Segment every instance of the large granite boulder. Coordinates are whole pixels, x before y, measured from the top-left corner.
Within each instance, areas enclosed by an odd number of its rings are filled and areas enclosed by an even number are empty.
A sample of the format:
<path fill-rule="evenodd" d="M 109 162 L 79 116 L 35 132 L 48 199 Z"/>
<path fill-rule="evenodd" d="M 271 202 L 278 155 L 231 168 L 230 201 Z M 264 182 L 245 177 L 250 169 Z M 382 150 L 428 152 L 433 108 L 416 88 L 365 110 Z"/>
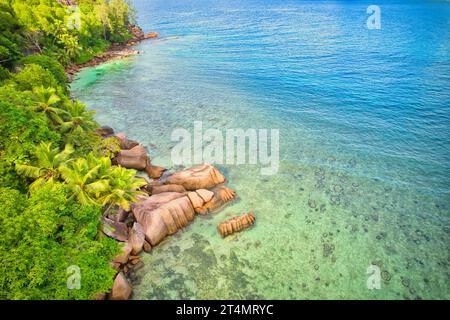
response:
<path fill-rule="evenodd" d="M 191 193 L 190 191 L 187 195 L 194 209 L 197 208 L 199 208 L 203 206 L 205 202 L 204 201 L 197 193 L 198 192 L 193 191 Z"/>
<path fill-rule="evenodd" d="M 169 192 L 154 195 L 137 203 L 132 206 L 133 213 L 137 221 L 143 226 L 145 235 L 148 242 L 153 246 L 157 245 L 159 243 L 167 236 L 174 233 L 179 229 L 185 227 L 188 223 L 194 219 L 194 209 L 188 197 L 181 193 Z"/>
<path fill-rule="evenodd" d="M 144 170 L 150 178 L 155 179 L 159 179 L 162 175 L 167 169 L 159 166 L 154 166 L 150 164 L 144 168 Z"/>
<path fill-rule="evenodd" d="M 201 164 L 175 173 L 171 175 L 166 179 L 165 184 L 175 184 L 183 186 L 186 190 L 193 191 L 199 189 L 207 189 L 215 186 L 224 182 L 225 182 L 225 178 L 220 172 L 220 171 L 210 164 Z"/>
<path fill-rule="evenodd" d="M 183 194 L 175 192 L 166 192 L 150 196 L 144 195 L 139 195 L 136 197 L 138 201 L 131 204 L 132 211 L 135 219 L 139 222 L 137 218 L 146 214 L 146 213 L 156 209 L 162 205 L 175 199 L 183 196 Z"/>
<path fill-rule="evenodd" d="M 135 141 L 129 140 L 123 135 L 123 137 L 119 134 L 115 136 L 119 139 L 121 149 L 120 153 L 114 158 L 114 164 L 116 164 L 129 169 L 143 170 L 147 173 L 150 178 L 155 179 L 159 179 L 162 175 L 166 169 L 162 167 L 152 165 L 149 157 L 144 147 L 140 145 Z"/>
<path fill-rule="evenodd" d="M 118 156 L 114 159 L 116 164 L 129 169 L 143 170 L 150 164 L 150 160 L 145 149 L 142 145 L 138 145 L 128 150 L 121 150 Z"/>
<path fill-rule="evenodd" d="M 152 247 L 162 241 L 165 237 L 174 233 L 185 226 L 194 219 L 194 213 L 205 214 L 215 211 L 222 207 L 227 203 L 235 198 L 236 194 L 233 190 L 223 186 L 220 186 L 213 189 L 213 191 L 202 189 L 185 193 L 171 192 L 158 193 L 151 196 L 138 196 L 138 202 L 132 204 L 132 212 L 137 222 L 142 225 L 146 239 Z"/>
<path fill-rule="evenodd" d="M 107 295 L 108 294 L 104 293 L 99 292 L 101 293 L 96 293 L 94 296 L 94 300 L 106 300 L 107 296 Z"/>
<path fill-rule="evenodd" d="M 204 204 L 201 206 L 196 206 L 195 209 L 196 213 L 203 215 L 215 212 L 221 209 L 231 201 L 236 198 L 236 192 L 228 187 L 222 185 L 216 187 L 211 190 L 203 190 L 205 189 L 196 190 L 196 193 L 204 200 Z"/>
<path fill-rule="evenodd" d="M 201 197 L 204 202 L 205 203 L 209 202 L 214 196 L 214 192 L 213 192 L 209 190 L 203 189 L 199 189 L 195 192 Z"/>
<path fill-rule="evenodd" d="M 152 246 L 151 245 L 148 241 L 144 241 L 144 243 L 143 248 L 144 252 L 148 253 L 152 250 Z"/>
<path fill-rule="evenodd" d="M 173 192 L 182 193 L 186 192 L 186 190 L 183 186 L 179 185 L 173 185 L 169 184 L 167 185 L 163 185 L 159 186 L 155 185 L 148 188 L 152 195 L 158 194 L 166 192 Z"/>

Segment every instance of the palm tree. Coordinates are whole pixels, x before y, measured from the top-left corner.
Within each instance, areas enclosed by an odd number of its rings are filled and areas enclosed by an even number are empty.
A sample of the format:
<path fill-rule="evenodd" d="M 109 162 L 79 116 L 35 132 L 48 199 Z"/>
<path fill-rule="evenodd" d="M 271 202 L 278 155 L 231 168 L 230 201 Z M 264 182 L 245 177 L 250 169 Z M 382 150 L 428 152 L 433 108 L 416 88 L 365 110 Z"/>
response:
<path fill-rule="evenodd" d="M 93 154 L 94 153 L 89 153 L 86 157 L 87 160 L 90 165 L 90 166 L 95 167 L 93 166 L 98 166 L 97 177 L 101 179 L 108 179 L 112 165 L 111 158 L 107 157 L 98 157 Z"/>
<path fill-rule="evenodd" d="M 88 205 L 108 205 L 106 212 L 112 207 L 116 205 L 129 212 L 131 202 L 136 201 L 135 197 L 141 193 L 138 189 L 145 185 L 147 181 L 135 177 L 136 171 L 117 166 L 112 166 L 110 157 L 96 157 L 92 152 L 84 158 L 80 158 L 61 167 L 60 171 L 63 178 L 72 194 L 81 204 Z"/>
<path fill-rule="evenodd" d="M 94 120 L 93 116 L 95 113 L 95 111 L 88 111 L 83 104 L 77 101 L 71 101 L 66 104 L 66 114 L 65 114 L 67 121 L 64 121 L 61 125 L 62 130 L 67 133 L 73 136 L 78 136 L 87 131 L 93 130 L 98 127 L 98 123 Z"/>
<path fill-rule="evenodd" d="M 84 205 L 102 205 L 100 200 L 109 189 L 109 182 L 107 179 L 99 178 L 98 173 L 101 166 L 98 164 L 93 163 L 84 158 L 80 158 L 64 166 L 62 166 L 60 170 L 63 178 L 72 194 L 70 198 L 75 197 L 78 201 L 80 203 Z"/>
<path fill-rule="evenodd" d="M 109 204 L 109 209 L 112 205 L 116 205 L 126 211 L 130 211 L 130 203 L 136 201 L 136 196 L 143 193 L 137 190 L 147 184 L 146 183 L 145 179 L 135 178 L 136 171 L 128 169 L 118 166 L 112 166 L 110 170 L 108 178 L 109 180 L 110 189 L 107 194 L 103 199 L 103 205 Z"/>
<path fill-rule="evenodd" d="M 46 88 L 42 86 L 33 88 L 33 99 L 36 103 L 35 108 L 36 111 L 45 113 L 50 120 L 56 124 L 62 123 L 61 115 L 65 113 L 65 111 L 57 106 L 61 99 L 57 94 L 55 89 L 50 87 Z"/>
<path fill-rule="evenodd" d="M 135 177 L 136 171 L 116 166 L 112 166 L 110 157 L 95 157 L 91 152 L 86 159 L 90 165 L 98 167 L 97 174 L 97 179 L 108 180 L 109 189 L 105 193 L 105 194 L 100 200 L 104 205 L 108 205 L 108 208 L 104 211 L 107 212 L 111 207 L 116 205 L 127 211 L 130 211 L 130 202 L 136 201 L 135 195 L 143 194 L 137 190 L 146 184 L 145 179 L 139 179 Z"/>
<path fill-rule="evenodd" d="M 59 147 L 52 148 L 52 143 L 45 143 L 41 142 L 41 144 L 37 146 L 34 153 L 36 158 L 35 165 L 17 164 L 16 167 L 17 172 L 31 178 L 36 179 L 30 186 L 30 192 L 45 183 L 53 183 L 60 175 L 59 169 L 69 161 L 71 155 L 74 151 L 72 145 L 66 143 L 64 150 L 60 152 Z"/>

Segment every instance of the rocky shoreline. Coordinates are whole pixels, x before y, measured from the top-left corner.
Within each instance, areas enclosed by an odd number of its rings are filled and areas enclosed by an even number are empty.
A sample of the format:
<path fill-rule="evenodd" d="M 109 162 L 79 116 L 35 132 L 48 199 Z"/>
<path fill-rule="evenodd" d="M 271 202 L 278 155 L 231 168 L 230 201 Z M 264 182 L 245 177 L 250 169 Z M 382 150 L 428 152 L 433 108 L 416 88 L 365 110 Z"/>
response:
<path fill-rule="evenodd" d="M 150 32 L 146 34 L 143 31 L 140 27 L 133 25 L 129 27 L 129 31 L 133 38 L 123 43 L 115 43 L 110 46 L 107 51 L 99 55 L 94 57 L 86 63 L 80 64 L 73 64 L 65 68 L 65 71 L 70 81 L 72 81 L 75 74 L 85 67 L 91 67 L 99 65 L 112 60 L 119 59 L 138 54 L 140 53 L 138 50 L 130 49 L 130 47 L 142 41 L 159 37 L 159 34 L 155 32 Z"/>
<path fill-rule="evenodd" d="M 196 214 L 204 215 L 217 212 L 237 197 L 236 192 L 225 186 L 226 180 L 223 174 L 216 168 L 209 164 L 202 164 L 173 173 L 169 173 L 165 168 L 153 165 L 143 145 L 136 141 L 127 138 L 124 133 L 115 133 L 112 128 L 104 126 L 96 131 L 104 139 L 112 137 L 117 140 L 120 150 L 113 159 L 113 164 L 127 168 L 145 172 L 148 176 L 147 185 L 142 188 L 136 202 L 132 203 L 129 212 L 119 208 L 108 208 L 102 218 L 102 225 L 101 230 L 103 234 L 118 241 L 121 247 L 121 253 L 111 261 L 111 265 L 117 272 L 110 292 L 97 294 L 95 300 L 128 300 L 132 294 L 132 288 L 128 279 L 133 278 L 133 273 L 144 266 L 140 253 L 149 252 L 166 237 L 173 234 L 187 226 L 194 219 Z M 66 67 L 66 73 L 71 81 L 74 75 L 83 68 L 96 66 L 109 61 L 141 53 L 129 47 L 141 41 L 158 37 L 158 33 L 152 32 L 145 34 L 138 26 L 130 26 L 130 32 L 133 36 L 132 40 L 119 44 L 114 44 L 104 53 L 83 64 Z M 225 222 L 217 228 L 222 237 L 249 227 L 254 223 L 255 217 L 252 213 Z"/>
<path fill-rule="evenodd" d="M 165 238 L 184 228 L 199 215 L 205 215 L 217 212 L 237 198 L 236 192 L 226 186 L 226 180 L 223 174 L 216 168 L 209 164 L 203 164 L 171 173 L 164 168 L 152 165 L 150 158 L 142 145 L 136 141 L 128 139 L 123 133 L 115 133 L 111 127 L 103 127 L 97 131 L 104 139 L 113 137 L 118 141 L 121 150 L 114 156 L 113 163 L 128 168 L 146 172 L 148 176 L 147 185 L 140 189 L 141 194 L 137 197 L 137 201 L 131 204 L 129 212 L 119 208 L 114 208 L 106 213 L 102 219 L 102 232 L 107 236 L 117 240 L 121 245 L 121 253 L 111 261 L 111 265 L 117 272 L 110 293 L 97 293 L 96 300 L 128 300 L 132 294 L 132 288 L 128 279 L 133 277 L 133 273 L 143 267 L 140 254 L 144 252 L 149 252 Z M 248 228 L 254 223 L 255 216 L 251 213 L 225 222 L 217 227 L 222 236 Z"/>

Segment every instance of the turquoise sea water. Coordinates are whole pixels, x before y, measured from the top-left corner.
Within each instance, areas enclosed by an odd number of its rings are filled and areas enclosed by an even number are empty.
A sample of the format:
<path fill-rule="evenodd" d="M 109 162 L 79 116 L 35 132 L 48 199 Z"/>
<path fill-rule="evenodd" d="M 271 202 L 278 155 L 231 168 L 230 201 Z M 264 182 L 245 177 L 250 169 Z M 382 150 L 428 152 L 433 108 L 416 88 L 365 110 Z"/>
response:
<path fill-rule="evenodd" d="M 134 280 L 134 299 L 194 299 L 235 298 L 316 299 L 385 298 L 389 299 L 450 298 L 450 2 L 411 1 L 407 4 L 393 1 L 376 1 L 381 9 L 381 30 L 368 30 L 366 25 L 368 1 L 279 1 L 245 0 L 217 1 L 135 0 L 139 24 L 147 31 L 157 31 L 162 37 L 136 46 L 144 53 L 129 59 L 83 70 L 72 84 L 73 95 L 97 111 L 97 120 L 147 145 L 153 163 L 171 168 L 170 151 L 175 143 L 170 140 L 171 130 L 181 127 L 192 131 L 194 121 L 202 121 L 205 128 L 280 129 L 280 170 L 275 176 L 262 176 L 257 165 L 220 165 L 232 188 L 238 192 L 240 200 L 217 214 L 197 218 L 191 225 L 166 240 L 143 258 L 145 265 Z M 215 229 L 218 221 L 253 209 L 258 221 L 253 228 L 223 240 Z M 371 264 L 379 266 L 382 278 L 380 290 L 367 289 L 367 269 Z"/>

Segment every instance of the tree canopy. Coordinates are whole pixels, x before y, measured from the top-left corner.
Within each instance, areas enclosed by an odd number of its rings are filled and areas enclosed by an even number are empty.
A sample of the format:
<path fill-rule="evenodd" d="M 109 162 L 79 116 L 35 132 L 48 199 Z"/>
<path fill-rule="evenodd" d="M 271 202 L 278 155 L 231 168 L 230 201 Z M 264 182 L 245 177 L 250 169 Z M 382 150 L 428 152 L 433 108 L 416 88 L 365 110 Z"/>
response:
<path fill-rule="evenodd" d="M 68 64 L 74 61 L 87 60 L 96 54 L 106 49 L 110 42 L 120 42 L 130 38 L 128 27 L 134 20 L 134 12 L 127 0 L 79 0 L 70 2 L 71 6 L 55 0 L 0 0 L 0 25 L 2 32 L 0 39 L 0 59 L 1 65 L 10 67 L 23 57 L 23 52 L 44 54 L 54 57 L 64 65 Z"/>
<path fill-rule="evenodd" d="M 102 139 L 95 132 L 99 125 L 94 118 L 94 111 L 88 110 L 84 104 L 69 97 L 68 80 L 63 66 L 91 58 L 115 41 L 123 41 L 129 38 L 128 26 L 133 20 L 133 12 L 126 0 L 79 0 L 69 2 L 77 5 L 69 7 L 55 0 L 0 0 L 0 299 L 92 299 L 95 294 L 110 291 L 115 271 L 109 263 L 119 249 L 116 241 L 104 236 L 100 231 L 100 218 L 106 208 L 114 207 L 128 209 L 144 182 L 135 177 L 135 171 L 112 165 L 111 158 L 120 150 L 118 142 L 112 138 Z M 80 272 L 80 288 L 72 291 L 67 281 L 72 267 Z"/>

